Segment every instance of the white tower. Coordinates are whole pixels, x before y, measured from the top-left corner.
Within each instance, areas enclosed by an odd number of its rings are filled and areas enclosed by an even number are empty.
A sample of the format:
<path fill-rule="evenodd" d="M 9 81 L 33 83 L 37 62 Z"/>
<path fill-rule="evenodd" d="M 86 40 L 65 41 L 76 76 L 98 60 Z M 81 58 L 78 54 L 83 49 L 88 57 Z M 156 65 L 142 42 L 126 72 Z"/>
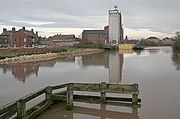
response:
<path fill-rule="evenodd" d="M 113 10 L 109 10 L 109 44 L 112 45 L 117 45 L 120 41 L 121 40 L 123 39 L 123 30 L 122 25 L 121 14 L 117 8 L 117 5 L 116 7 L 115 5 Z"/>

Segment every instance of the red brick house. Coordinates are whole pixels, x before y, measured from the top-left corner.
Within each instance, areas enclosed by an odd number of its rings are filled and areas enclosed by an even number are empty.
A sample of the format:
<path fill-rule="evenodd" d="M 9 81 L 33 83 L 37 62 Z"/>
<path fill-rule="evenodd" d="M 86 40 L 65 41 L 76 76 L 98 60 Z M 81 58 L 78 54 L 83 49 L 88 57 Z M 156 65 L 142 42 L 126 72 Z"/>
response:
<path fill-rule="evenodd" d="M 33 47 L 38 45 L 38 32 L 34 33 L 33 29 L 31 29 L 31 31 L 25 29 L 25 27 L 22 27 L 24 28 L 18 30 L 17 32 L 16 30 L 13 26 L 12 30 L 7 31 L 7 29 L 5 28 L 3 28 L 3 32 L 0 36 L 1 43 L 1 47 Z"/>

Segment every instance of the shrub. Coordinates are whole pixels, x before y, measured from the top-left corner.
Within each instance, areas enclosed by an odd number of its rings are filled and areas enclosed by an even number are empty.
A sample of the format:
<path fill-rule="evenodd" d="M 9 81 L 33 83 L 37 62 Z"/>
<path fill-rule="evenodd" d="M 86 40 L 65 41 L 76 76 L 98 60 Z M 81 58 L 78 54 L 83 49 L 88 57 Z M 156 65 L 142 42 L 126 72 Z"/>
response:
<path fill-rule="evenodd" d="M 174 42 L 173 46 L 173 50 L 177 50 L 180 51 L 180 32 L 176 32 L 175 42 Z"/>

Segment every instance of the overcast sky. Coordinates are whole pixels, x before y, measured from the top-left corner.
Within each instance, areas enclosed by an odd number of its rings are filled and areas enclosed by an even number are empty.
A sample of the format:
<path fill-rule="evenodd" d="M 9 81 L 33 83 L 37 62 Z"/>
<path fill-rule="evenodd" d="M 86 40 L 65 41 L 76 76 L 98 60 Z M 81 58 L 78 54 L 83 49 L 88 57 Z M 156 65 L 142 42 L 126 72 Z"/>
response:
<path fill-rule="evenodd" d="M 157 36 L 161 38 L 166 36 L 170 37 L 174 35 L 176 31 L 180 31 L 180 0 L 0 0 L 0 21 L 1 33 L 3 28 L 7 28 L 10 29 L 15 26 L 17 30 L 23 26 L 30 30 L 32 27 L 36 31 L 38 31 L 40 36 L 45 36 L 54 35 L 58 33 L 67 34 L 76 34 L 76 37 L 80 35 L 84 29 L 103 29 L 104 26 L 108 24 L 108 11 L 110 7 L 111 9 L 116 5 L 117 5 L 122 14 L 124 31 L 126 35 L 130 38 L 145 38 L 149 36 Z"/>

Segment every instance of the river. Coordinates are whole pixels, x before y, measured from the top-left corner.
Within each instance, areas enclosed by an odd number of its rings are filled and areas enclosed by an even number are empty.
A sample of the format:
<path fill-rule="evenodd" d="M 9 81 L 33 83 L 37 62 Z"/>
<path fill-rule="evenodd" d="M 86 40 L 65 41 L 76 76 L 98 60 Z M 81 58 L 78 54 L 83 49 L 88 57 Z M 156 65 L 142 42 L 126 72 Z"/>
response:
<path fill-rule="evenodd" d="M 152 47 L 140 52 L 128 51 L 110 52 L 106 52 L 89 55 L 79 56 L 48 61 L 43 62 L 31 63 L 16 64 L 10 65 L 0 65 L 0 106 L 16 100 L 21 97 L 32 92 L 50 85 L 55 85 L 65 83 L 74 82 L 101 83 L 99 82 L 116 83 L 138 83 L 140 92 L 139 96 L 142 100 L 141 104 L 141 108 L 138 109 L 138 114 L 139 119 L 179 119 L 180 115 L 179 111 L 180 107 L 180 59 L 177 58 L 175 53 L 172 51 L 171 47 Z"/>

